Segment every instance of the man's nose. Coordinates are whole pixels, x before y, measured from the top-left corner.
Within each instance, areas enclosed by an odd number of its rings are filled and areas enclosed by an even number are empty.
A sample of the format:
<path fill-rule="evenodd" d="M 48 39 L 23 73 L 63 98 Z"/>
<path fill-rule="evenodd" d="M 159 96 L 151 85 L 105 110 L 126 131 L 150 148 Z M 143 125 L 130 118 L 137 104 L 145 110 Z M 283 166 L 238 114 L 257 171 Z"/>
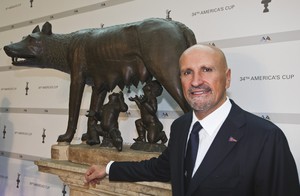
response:
<path fill-rule="evenodd" d="M 203 78 L 201 74 L 196 73 L 196 74 L 193 75 L 191 83 L 192 86 L 198 86 L 203 83 Z"/>

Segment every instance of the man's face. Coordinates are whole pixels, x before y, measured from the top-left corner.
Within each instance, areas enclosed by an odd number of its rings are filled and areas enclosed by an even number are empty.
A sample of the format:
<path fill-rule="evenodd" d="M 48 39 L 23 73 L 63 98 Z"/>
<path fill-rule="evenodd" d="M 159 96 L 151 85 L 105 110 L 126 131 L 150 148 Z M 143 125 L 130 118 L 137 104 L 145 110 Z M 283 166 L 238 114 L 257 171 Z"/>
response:
<path fill-rule="evenodd" d="M 226 99 L 226 90 L 230 85 L 230 80 L 231 74 L 230 69 L 227 68 L 226 62 L 222 55 L 218 52 L 211 48 L 207 47 L 196 47 L 196 48 L 189 50 L 182 55 L 180 59 L 180 75 L 183 92 L 185 98 L 190 105 L 194 110 L 198 118 L 202 119 L 222 105 Z"/>

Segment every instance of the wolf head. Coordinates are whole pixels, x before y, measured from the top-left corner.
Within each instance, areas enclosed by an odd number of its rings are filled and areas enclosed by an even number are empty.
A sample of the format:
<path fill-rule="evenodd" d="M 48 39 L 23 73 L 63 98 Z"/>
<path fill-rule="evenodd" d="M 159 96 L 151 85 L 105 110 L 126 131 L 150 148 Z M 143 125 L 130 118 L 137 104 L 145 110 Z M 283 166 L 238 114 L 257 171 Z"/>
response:
<path fill-rule="evenodd" d="M 40 56 L 43 52 L 43 37 L 46 36 L 50 36 L 52 33 L 52 28 L 50 23 L 46 22 L 43 26 L 42 30 L 41 32 L 39 26 L 37 26 L 33 29 L 32 34 L 29 35 L 25 37 L 22 41 L 5 46 L 4 49 L 7 55 L 12 58 L 12 64 L 18 66 L 32 66 L 36 64 L 40 64 L 41 58 L 40 60 Z"/>
<path fill-rule="evenodd" d="M 43 68 L 52 68 L 63 71 L 67 72 L 66 65 L 67 67 L 66 56 L 66 42 L 67 35 L 52 34 L 52 25 L 47 21 L 42 27 L 41 31 L 38 25 L 33 29 L 32 33 L 19 42 L 4 46 L 4 50 L 8 56 L 12 58 L 12 64 L 16 66 L 25 66 Z"/>

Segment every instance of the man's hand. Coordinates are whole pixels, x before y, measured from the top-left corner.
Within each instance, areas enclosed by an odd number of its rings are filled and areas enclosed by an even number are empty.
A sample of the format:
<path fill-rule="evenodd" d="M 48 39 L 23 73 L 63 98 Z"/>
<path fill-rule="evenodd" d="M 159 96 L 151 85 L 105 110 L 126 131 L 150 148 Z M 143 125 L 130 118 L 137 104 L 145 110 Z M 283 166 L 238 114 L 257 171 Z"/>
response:
<path fill-rule="evenodd" d="M 100 184 L 100 181 L 104 178 L 105 178 L 107 174 L 106 173 L 106 168 L 102 166 L 94 165 L 93 165 L 86 171 L 85 176 L 85 180 L 84 178 L 85 183 L 88 183 L 94 186 L 94 185 L 99 184 Z"/>

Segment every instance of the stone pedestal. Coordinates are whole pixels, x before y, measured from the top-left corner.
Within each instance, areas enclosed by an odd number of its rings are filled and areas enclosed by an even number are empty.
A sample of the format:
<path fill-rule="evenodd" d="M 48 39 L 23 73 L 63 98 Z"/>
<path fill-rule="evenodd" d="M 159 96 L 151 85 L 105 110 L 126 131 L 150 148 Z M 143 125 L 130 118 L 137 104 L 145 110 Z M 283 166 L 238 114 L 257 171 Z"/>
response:
<path fill-rule="evenodd" d="M 114 149 L 102 148 L 98 146 L 90 146 L 85 144 L 73 145 L 61 145 L 53 145 L 51 149 L 51 159 L 35 161 L 35 163 L 38 167 L 39 171 L 56 175 L 70 188 L 70 196 L 92 196 L 99 195 L 103 196 L 120 195 L 144 196 L 149 195 L 171 195 L 171 187 L 169 183 L 151 182 L 138 182 L 134 183 L 122 182 L 111 182 L 106 178 L 102 180 L 100 184 L 93 187 L 87 184 L 84 184 L 84 174 L 89 166 L 90 164 L 106 165 L 110 160 L 119 161 L 138 161 L 148 159 L 153 157 L 157 157 L 160 153 L 153 153 L 131 150 L 128 146 L 124 146 L 122 153 Z"/>

